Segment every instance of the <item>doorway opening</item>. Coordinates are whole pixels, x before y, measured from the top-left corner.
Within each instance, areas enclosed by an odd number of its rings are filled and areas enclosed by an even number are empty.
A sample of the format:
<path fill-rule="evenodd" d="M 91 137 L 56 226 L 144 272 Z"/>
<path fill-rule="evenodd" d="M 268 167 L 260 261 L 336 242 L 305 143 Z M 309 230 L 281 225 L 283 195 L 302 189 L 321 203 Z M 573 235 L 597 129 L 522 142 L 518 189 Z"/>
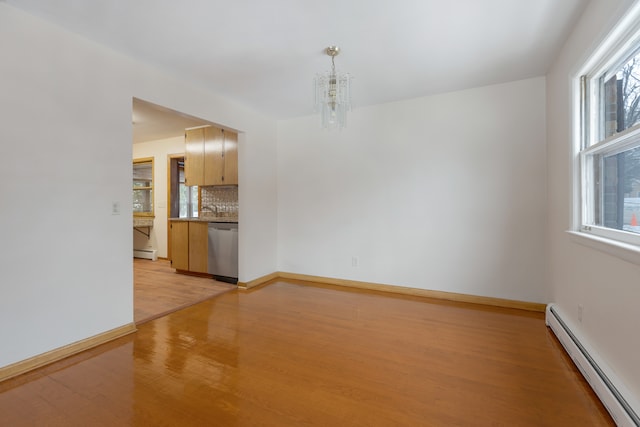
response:
<path fill-rule="evenodd" d="M 157 261 L 135 258 L 133 263 L 134 275 L 134 322 L 138 324 L 156 318 L 235 288 L 234 286 L 206 278 L 176 274 L 170 263 L 170 218 L 197 217 L 199 212 L 198 206 L 201 189 L 195 186 L 189 187 L 184 184 L 185 146 L 185 129 L 213 124 L 207 121 L 138 99 L 134 97 L 132 101 L 133 147 L 133 158 L 152 158 L 156 166 L 153 170 L 154 194 L 154 214 L 151 219 L 152 225 L 148 230 L 149 236 L 138 236 L 134 231 L 133 248 L 137 245 L 151 245 L 157 250 Z"/>

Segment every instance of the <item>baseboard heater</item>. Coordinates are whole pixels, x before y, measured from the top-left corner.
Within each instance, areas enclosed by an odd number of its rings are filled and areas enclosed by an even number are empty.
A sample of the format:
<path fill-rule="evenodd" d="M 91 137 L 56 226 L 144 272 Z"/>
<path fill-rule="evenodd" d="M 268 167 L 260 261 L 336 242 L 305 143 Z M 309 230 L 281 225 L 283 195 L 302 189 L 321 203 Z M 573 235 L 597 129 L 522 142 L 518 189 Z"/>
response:
<path fill-rule="evenodd" d="M 549 304 L 546 309 L 546 323 L 556 336 L 579 370 L 595 392 L 618 426 L 631 427 L 640 427 L 640 418 L 624 395 L 630 393 L 621 390 L 622 384 L 610 373 L 605 373 L 602 368 L 603 364 L 598 364 L 593 356 L 563 320 L 557 307 L 553 304 Z"/>
<path fill-rule="evenodd" d="M 133 252 L 133 256 L 136 258 L 149 259 L 154 261 L 158 260 L 157 259 L 156 249 L 134 249 Z"/>

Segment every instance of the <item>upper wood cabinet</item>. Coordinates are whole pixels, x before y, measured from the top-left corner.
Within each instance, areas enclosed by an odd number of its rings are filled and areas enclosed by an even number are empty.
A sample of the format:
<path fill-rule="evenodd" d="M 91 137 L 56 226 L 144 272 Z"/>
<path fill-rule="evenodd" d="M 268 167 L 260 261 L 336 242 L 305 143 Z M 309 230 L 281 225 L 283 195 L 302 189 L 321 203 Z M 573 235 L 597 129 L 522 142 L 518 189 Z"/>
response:
<path fill-rule="evenodd" d="M 189 186 L 198 185 L 202 185 L 204 181 L 204 128 L 197 128 L 195 129 L 186 129 L 185 134 L 185 185 Z"/>
<path fill-rule="evenodd" d="M 224 161 L 223 184 L 226 185 L 238 185 L 238 133 L 224 130 L 223 134 L 224 140 Z"/>
<path fill-rule="evenodd" d="M 232 185 L 238 185 L 237 133 L 223 130 L 213 126 L 195 128 L 187 129 L 185 133 L 185 184 L 189 186 Z"/>
<path fill-rule="evenodd" d="M 204 180 L 202 185 L 222 185 L 224 170 L 224 142 L 223 129 L 210 126 L 204 128 Z"/>

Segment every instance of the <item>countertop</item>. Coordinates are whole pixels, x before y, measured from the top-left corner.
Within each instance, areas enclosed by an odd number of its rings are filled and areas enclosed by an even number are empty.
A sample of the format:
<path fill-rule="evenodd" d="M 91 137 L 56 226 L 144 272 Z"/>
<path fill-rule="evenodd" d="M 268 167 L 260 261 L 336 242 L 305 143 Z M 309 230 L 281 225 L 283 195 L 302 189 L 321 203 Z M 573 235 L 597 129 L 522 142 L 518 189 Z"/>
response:
<path fill-rule="evenodd" d="M 219 222 L 234 223 L 238 223 L 238 217 L 223 217 L 205 216 L 203 217 L 181 218 L 169 218 L 170 221 L 174 221 L 178 222 L 180 221 L 203 222 Z"/>
<path fill-rule="evenodd" d="M 138 217 L 134 216 L 133 219 L 133 226 L 134 228 L 143 227 L 153 227 L 154 219 L 153 217 Z"/>

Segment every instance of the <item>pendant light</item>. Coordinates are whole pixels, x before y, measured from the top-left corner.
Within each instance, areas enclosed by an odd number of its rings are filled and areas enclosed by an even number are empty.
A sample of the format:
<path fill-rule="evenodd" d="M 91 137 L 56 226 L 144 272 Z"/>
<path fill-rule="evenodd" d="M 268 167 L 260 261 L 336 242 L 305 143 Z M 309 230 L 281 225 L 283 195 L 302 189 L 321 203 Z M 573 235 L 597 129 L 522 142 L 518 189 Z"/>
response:
<path fill-rule="evenodd" d="M 332 65 L 331 71 L 316 75 L 314 83 L 315 89 L 315 101 L 314 110 L 320 113 L 322 127 L 327 129 L 342 128 L 346 126 L 347 111 L 351 109 L 350 85 L 351 77 L 348 73 L 340 73 L 336 71 L 335 62 L 335 58 L 340 52 L 339 46 L 330 46 L 326 48 L 325 53 L 331 57 Z"/>

